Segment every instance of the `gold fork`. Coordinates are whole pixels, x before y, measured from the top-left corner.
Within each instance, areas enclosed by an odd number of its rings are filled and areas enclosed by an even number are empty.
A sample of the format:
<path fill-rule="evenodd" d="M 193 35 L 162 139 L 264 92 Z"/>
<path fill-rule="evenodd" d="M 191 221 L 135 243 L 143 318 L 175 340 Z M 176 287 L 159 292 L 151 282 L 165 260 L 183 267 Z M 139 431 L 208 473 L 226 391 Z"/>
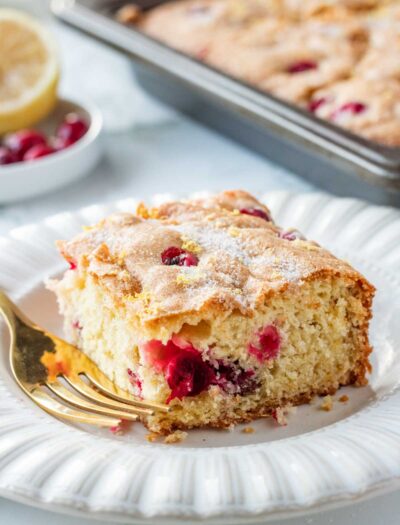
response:
<path fill-rule="evenodd" d="M 118 427 L 122 420 L 135 421 L 141 416 L 153 415 L 155 411 L 168 412 L 170 407 L 155 402 L 143 401 L 117 386 L 103 374 L 94 362 L 74 346 L 38 326 L 28 319 L 4 293 L 0 290 L 0 313 L 4 317 L 10 333 L 10 343 L 9 354 L 11 371 L 18 385 L 37 405 L 52 415 L 76 422 L 108 427 Z"/>

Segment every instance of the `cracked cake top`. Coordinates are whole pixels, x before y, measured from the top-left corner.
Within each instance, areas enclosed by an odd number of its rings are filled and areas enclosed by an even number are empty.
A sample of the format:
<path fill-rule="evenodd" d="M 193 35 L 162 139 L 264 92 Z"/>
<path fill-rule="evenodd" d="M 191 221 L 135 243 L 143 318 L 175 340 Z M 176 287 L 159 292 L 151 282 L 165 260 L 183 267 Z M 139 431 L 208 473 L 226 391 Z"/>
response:
<path fill-rule="evenodd" d="M 307 240 L 296 230 L 283 230 L 273 223 L 269 209 L 249 194 L 242 191 L 228 191 L 201 199 L 171 202 L 149 209 L 140 204 L 136 214 L 116 213 L 86 229 L 70 241 L 58 241 L 59 250 L 71 266 L 71 270 L 89 274 L 109 293 L 112 301 L 124 306 L 144 324 L 179 316 L 201 315 L 205 318 L 238 310 L 249 316 L 271 295 L 316 277 L 341 276 L 373 291 L 372 286 L 347 263 L 338 259 L 315 243 Z"/>

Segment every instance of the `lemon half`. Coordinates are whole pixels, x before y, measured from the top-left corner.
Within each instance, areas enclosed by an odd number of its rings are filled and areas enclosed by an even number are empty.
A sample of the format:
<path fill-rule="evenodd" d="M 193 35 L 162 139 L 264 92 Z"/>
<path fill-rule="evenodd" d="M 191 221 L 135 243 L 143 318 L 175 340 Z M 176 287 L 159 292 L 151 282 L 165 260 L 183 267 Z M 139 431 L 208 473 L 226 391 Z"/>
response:
<path fill-rule="evenodd" d="M 0 8 L 0 134 L 32 126 L 50 112 L 56 103 L 59 74 L 59 65 L 57 47 L 51 33 L 33 18 L 19 11 L 12 9 Z"/>

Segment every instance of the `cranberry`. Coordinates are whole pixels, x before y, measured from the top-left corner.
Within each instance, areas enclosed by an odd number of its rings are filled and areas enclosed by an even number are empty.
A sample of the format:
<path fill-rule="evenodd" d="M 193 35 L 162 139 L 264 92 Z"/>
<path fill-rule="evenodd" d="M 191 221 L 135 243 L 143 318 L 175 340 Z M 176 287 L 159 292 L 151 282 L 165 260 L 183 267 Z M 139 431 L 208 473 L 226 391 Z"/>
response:
<path fill-rule="evenodd" d="M 315 113 L 320 107 L 326 103 L 326 98 L 322 97 L 321 98 L 317 98 L 310 101 L 308 105 L 308 110 L 313 113 Z"/>
<path fill-rule="evenodd" d="M 121 435 L 128 431 L 132 425 L 132 421 L 125 420 L 121 419 L 118 425 L 110 427 L 109 429 L 112 434 L 117 435 Z"/>
<path fill-rule="evenodd" d="M 83 329 L 83 327 L 78 320 L 74 321 L 73 320 L 72 326 L 74 329 L 79 330 L 79 331 Z"/>
<path fill-rule="evenodd" d="M 165 372 L 166 367 L 168 363 L 175 355 L 179 353 L 181 349 L 171 340 L 170 340 L 165 344 L 158 340 L 150 340 L 140 345 L 140 350 L 146 362 L 150 365 L 154 367 L 156 371 L 161 372 Z"/>
<path fill-rule="evenodd" d="M 316 62 L 309 60 L 302 60 L 304 61 L 299 61 L 294 63 L 288 67 L 287 72 L 291 74 L 295 74 L 300 73 L 311 70 L 315 70 L 318 66 Z"/>
<path fill-rule="evenodd" d="M 4 147 L 0 146 L 0 165 L 4 165 L 11 164 L 17 162 L 19 160 L 17 155 L 6 147 Z"/>
<path fill-rule="evenodd" d="M 186 396 L 196 396 L 208 388 L 214 379 L 214 375 L 210 365 L 203 361 L 199 352 L 194 349 L 192 350 L 182 350 L 170 360 L 166 368 L 166 379 L 171 392 L 167 400 L 167 403 L 176 398 L 181 399 Z"/>
<path fill-rule="evenodd" d="M 65 149 L 69 147 L 73 144 L 74 144 L 74 141 L 70 139 L 64 139 L 57 137 L 53 140 L 53 147 L 55 151 L 60 151 Z"/>
<path fill-rule="evenodd" d="M 366 105 L 360 102 L 349 102 L 341 106 L 335 111 L 331 114 L 331 119 L 335 120 L 338 117 L 344 113 L 347 113 L 353 115 L 357 115 L 363 112 L 367 109 Z"/>
<path fill-rule="evenodd" d="M 142 397 L 142 381 L 137 374 L 132 371 L 132 370 L 128 368 L 127 371 L 129 378 L 130 383 L 137 389 L 140 397 Z"/>
<path fill-rule="evenodd" d="M 240 208 L 240 213 L 257 217 L 261 218 L 267 221 L 271 221 L 271 218 L 268 213 L 261 209 L 257 208 L 242 208 L 241 210 Z"/>
<path fill-rule="evenodd" d="M 73 260 L 69 260 L 71 261 L 68 261 L 69 267 L 70 270 L 74 270 L 77 269 L 77 265 Z"/>
<path fill-rule="evenodd" d="M 45 145 L 39 144 L 27 150 L 23 157 L 24 162 L 25 161 L 31 161 L 48 155 L 54 153 L 54 149 L 52 147 Z"/>
<path fill-rule="evenodd" d="M 267 360 L 277 358 L 281 344 L 281 337 L 277 328 L 273 325 L 268 325 L 261 330 L 258 335 L 258 344 L 257 346 L 250 344 L 248 348 L 249 352 L 257 358 L 261 363 Z"/>
<path fill-rule="evenodd" d="M 159 372 L 164 373 L 168 384 L 171 390 L 171 393 L 167 400 L 167 404 L 174 398 L 182 399 L 185 396 L 194 396 L 207 389 L 211 384 L 215 384 L 215 376 L 212 367 L 202 359 L 200 352 L 188 343 L 183 344 L 179 347 L 171 339 L 165 344 L 157 340 L 152 340 L 140 345 L 140 350 L 146 362 L 152 366 Z"/>
<path fill-rule="evenodd" d="M 258 386 L 258 384 L 254 377 L 255 372 L 252 370 L 244 370 L 238 363 L 226 364 L 219 362 L 218 367 L 215 372 L 215 378 L 214 383 L 227 393 L 244 395 L 249 394 L 254 392 Z"/>
<path fill-rule="evenodd" d="M 205 61 L 210 51 L 210 48 L 206 46 L 204 47 L 202 47 L 197 53 L 197 59 L 200 61 Z"/>
<path fill-rule="evenodd" d="M 45 135 L 35 130 L 26 129 L 10 134 L 5 138 L 4 145 L 17 155 L 18 159 L 22 160 L 26 152 L 35 146 L 46 146 L 47 142 Z"/>
<path fill-rule="evenodd" d="M 71 141 L 72 144 L 76 142 L 85 135 L 88 130 L 88 126 L 86 122 L 80 116 L 75 113 L 68 113 L 65 118 L 58 128 L 56 134 L 58 138 L 67 141 Z"/>
<path fill-rule="evenodd" d="M 291 230 L 293 231 L 283 231 L 279 232 L 279 237 L 286 240 L 290 241 L 299 240 L 305 240 L 305 238 L 300 232 L 296 230 Z"/>
<path fill-rule="evenodd" d="M 162 263 L 165 265 L 191 266 L 197 266 L 198 262 L 198 258 L 193 254 L 183 249 L 176 247 L 170 247 L 162 252 L 161 257 Z"/>

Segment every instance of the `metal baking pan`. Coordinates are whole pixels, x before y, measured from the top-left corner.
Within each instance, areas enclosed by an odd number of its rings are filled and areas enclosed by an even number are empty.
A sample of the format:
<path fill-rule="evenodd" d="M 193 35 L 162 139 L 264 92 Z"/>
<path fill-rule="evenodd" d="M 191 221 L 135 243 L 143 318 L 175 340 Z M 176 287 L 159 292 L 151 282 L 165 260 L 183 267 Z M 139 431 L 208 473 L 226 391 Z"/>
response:
<path fill-rule="evenodd" d="M 307 112 L 247 85 L 160 43 L 131 27 L 126 27 L 114 19 L 115 11 L 127 2 L 119 0 L 52 0 L 52 11 L 63 21 L 129 55 L 133 60 L 138 80 L 147 92 L 186 114 L 219 131 L 313 182 L 317 185 L 339 195 L 361 197 L 376 203 L 400 206 L 400 148 L 390 148 L 365 140 L 329 123 L 316 118 Z M 135 0 L 145 10 L 161 3 L 160 0 Z"/>

